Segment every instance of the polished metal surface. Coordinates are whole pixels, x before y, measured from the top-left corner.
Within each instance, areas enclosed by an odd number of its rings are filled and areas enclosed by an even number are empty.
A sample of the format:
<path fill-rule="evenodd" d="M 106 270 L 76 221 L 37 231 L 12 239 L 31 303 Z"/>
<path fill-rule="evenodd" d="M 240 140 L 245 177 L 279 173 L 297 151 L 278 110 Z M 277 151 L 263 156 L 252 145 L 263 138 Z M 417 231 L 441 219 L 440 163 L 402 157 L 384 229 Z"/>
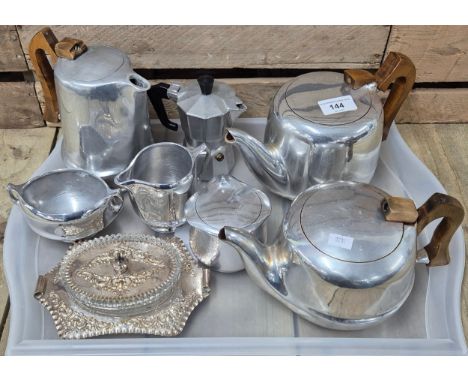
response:
<path fill-rule="evenodd" d="M 55 85 L 58 99 L 63 136 L 62 156 L 67 167 L 80 168 L 87 170 L 101 177 L 111 177 L 124 169 L 140 149 L 152 143 L 152 138 L 150 130 L 146 91 L 150 88 L 149 82 L 132 70 L 128 57 L 118 49 L 102 46 L 95 46 L 74 60 L 59 58 L 54 69 Z"/>
<path fill-rule="evenodd" d="M 332 72 L 320 74 L 313 72 L 298 77 L 282 86 L 274 97 L 268 120 L 263 143 L 240 130 L 228 129 L 227 141 L 239 147 L 250 169 L 272 192 L 292 200 L 300 193 L 312 185 L 341 180 L 350 180 L 367 183 L 371 180 L 377 165 L 382 137 L 383 121 L 383 107 L 373 83 L 353 91 L 344 81 L 342 74 Z M 351 95 L 357 109 L 324 116 L 317 102 L 322 100 Z"/>
<path fill-rule="evenodd" d="M 206 156 L 206 146 L 202 145 L 190 150 L 178 144 L 169 142 L 164 142 L 151 145 L 140 151 L 125 170 L 118 174 L 114 179 L 116 185 L 128 190 L 134 209 L 145 223 L 152 229 L 159 232 L 172 232 L 178 227 L 185 223 L 184 207 L 195 176 L 198 172 L 197 157 Z"/>
<path fill-rule="evenodd" d="M 203 94 L 196 79 L 183 86 L 173 83 L 168 90 L 168 96 L 177 103 L 177 108 L 180 116 L 181 126 L 185 136 L 185 146 L 190 147 L 196 147 L 202 144 L 206 144 L 209 151 L 209 157 L 205 162 L 200 174 L 200 179 L 208 181 L 219 175 L 226 175 L 230 173 L 236 162 L 236 154 L 233 146 L 227 145 L 224 139 L 226 127 L 230 127 L 237 118 L 247 109 L 245 105 L 235 94 L 234 90 L 228 85 L 218 81 L 214 81 L 212 90 L 210 94 Z"/>
<path fill-rule="evenodd" d="M 243 261 L 235 248 L 219 240 L 217 236 L 220 229 L 226 225 L 245 229 L 259 239 L 265 239 L 266 231 L 265 221 L 271 213 L 271 206 L 269 198 L 265 193 L 246 184 L 231 176 L 227 175 L 216 177 L 190 198 L 186 203 L 185 210 L 187 221 L 191 227 L 189 241 L 191 251 L 200 262 L 216 271 L 223 272 L 235 272 L 244 269 Z"/>
<path fill-rule="evenodd" d="M 9 193 L 11 200 L 19 206 L 32 230 L 42 236 L 50 239 L 71 242 L 92 236 L 109 225 L 119 213 L 123 204 L 123 200 L 120 190 L 111 190 L 103 180 L 84 170 L 72 169 L 61 169 L 45 173 L 21 185 L 8 184 L 7 189 Z"/>
<path fill-rule="evenodd" d="M 162 336 L 176 336 L 183 330 L 191 313 L 199 303 L 209 295 L 209 271 L 195 264 L 182 241 L 176 237 L 168 238 L 157 238 L 146 235 L 125 235 L 119 234 L 99 238 L 76 245 L 70 249 L 60 264 L 47 274 L 39 277 L 34 295 L 50 313 L 60 337 L 66 339 L 86 338 L 112 334 L 146 334 Z"/>
<path fill-rule="evenodd" d="M 363 185 L 357 190 L 343 181 L 315 188 L 297 198 L 294 205 L 288 216 L 290 221 L 300 222 L 299 225 L 291 223 L 288 231 L 290 239 L 294 240 L 299 236 L 304 237 L 317 249 L 327 255 L 340 260 L 360 263 L 378 260 L 392 253 L 400 243 L 404 232 L 404 225 L 399 222 L 387 222 L 382 212 L 381 203 L 387 194 L 379 191 L 372 187 Z M 348 248 L 352 245 L 352 251 Z"/>
<path fill-rule="evenodd" d="M 416 260 L 416 225 L 386 222 L 382 216 L 378 217 L 380 203 L 387 194 L 373 185 L 343 181 L 336 183 L 315 185 L 296 198 L 284 218 L 281 231 L 277 241 L 267 247 L 244 229 L 225 227 L 220 233 L 220 238 L 233 245 L 239 250 L 249 275 L 259 286 L 306 320 L 331 329 L 352 330 L 365 328 L 379 323 L 396 312 L 406 300 L 413 286 Z M 382 247 L 376 244 L 380 239 Z M 345 196 L 351 199 L 343 201 Z"/>
<path fill-rule="evenodd" d="M 60 264 L 59 275 L 65 289 L 71 297 L 88 310 L 104 314 L 121 316 L 138 314 L 153 309 L 157 305 L 165 301 L 173 292 L 180 277 L 181 269 L 181 251 L 182 245 L 178 239 L 167 239 L 141 235 L 123 235 L 119 236 L 107 236 L 77 244 L 70 248 Z"/>

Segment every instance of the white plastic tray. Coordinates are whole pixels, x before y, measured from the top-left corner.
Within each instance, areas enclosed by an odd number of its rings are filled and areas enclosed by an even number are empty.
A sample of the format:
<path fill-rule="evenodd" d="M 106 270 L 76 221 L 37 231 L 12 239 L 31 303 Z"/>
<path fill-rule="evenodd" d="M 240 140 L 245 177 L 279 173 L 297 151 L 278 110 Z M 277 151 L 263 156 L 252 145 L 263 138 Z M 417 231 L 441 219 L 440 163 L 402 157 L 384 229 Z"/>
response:
<path fill-rule="evenodd" d="M 379 326 L 362 331 L 343 332 L 324 329 L 302 320 L 253 284 L 243 271 L 232 275 L 213 273 L 212 294 L 193 313 L 183 333 L 177 338 L 144 337 L 140 336 L 112 337 L 81 340 L 59 340 L 49 315 L 32 296 L 38 275 L 45 273 L 58 263 L 68 245 L 39 237 L 29 229 L 18 208 L 13 207 L 5 232 L 4 253 L 4 266 L 11 299 L 11 315 L 9 339 L 6 351 L 7 355 L 86 354 L 273 354 L 301 355 L 312 354 L 345 355 L 407 354 L 434 355 L 467 354 L 467 350 L 463 333 L 460 314 L 460 296 L 465 254 L 462 231 L 458 230 L 450 244 L 451 262 L 449 266 L 428 269 L 423 265 L 416 265 L 416 282 L 410 297 L 397 314 Z M 394 126 L 387 141 L 383 144 L 378 168 L 372 183 L 395 195 L 406 195 L 414 199 L 417 205 L 422 204 L 433 192 L 446 192 L 437 180 L 409 149 Z M 104 233 L 125 232 L 152 233 L 139 220 L 126 199 L 124 211 Z M 236 127 L 244 129 L 261 139 L 263 135 L 265 119 L 240 119 Z M 36 172 L 36 175 L 62 166 L 59 141 L 51 155 Z M 235 176 L 254 185 L 259 186 L 240 158 L 234 171 Z M 161 139 L 179 141 L 181 135 L 160 129 Z M 434 223 L 421 235 L 418 245 L 425 245 L 434 227 Z M 272 197 L 273 209 L 285 208 L 280 198 Z M 187 239 L 187 227 L 183 227 L 176 232 L 183 240 Z M 272 227 L 279 222 L 271 221 Z"/>

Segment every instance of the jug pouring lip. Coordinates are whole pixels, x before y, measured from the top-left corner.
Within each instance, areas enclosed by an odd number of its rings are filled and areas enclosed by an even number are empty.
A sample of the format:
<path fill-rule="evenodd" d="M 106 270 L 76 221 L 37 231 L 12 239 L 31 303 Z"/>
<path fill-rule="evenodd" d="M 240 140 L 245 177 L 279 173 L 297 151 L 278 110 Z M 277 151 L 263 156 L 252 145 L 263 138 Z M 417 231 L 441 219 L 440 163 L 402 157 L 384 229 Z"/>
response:
<path fill-rule="evenodd" d="M 143 77 L 137 73 L 133 71 L 132 71 L 128 74 L 127 79 L 129 84 L 135 91 L 140 92 L 147 92 L 151 87 L 151 85 L 148 80 Z"/>
<path fill-rule="evenodd" d="M 155 188 L 162 190 L 170 190 L 178 188 L 183 184 L 190 182 L 193 178 L 193 173 L 196 159 L 191 150 L 179 144 L 172 142 L 160 142 L 147 146 L 139 151 L 130 163 L 125 169 L 115 176 L 114 182 L 118 187 L 127 188 L 131 185 L 137 184 Z M 150 181 L 139 178 L 132 175 L 132 171 L 146 152 L 162 147 L 176 147 L 179 149 L 183 149 L 187 154 L 191 161 L 189 171 L 175 181 L 171 182 L 166 182 Z"/>

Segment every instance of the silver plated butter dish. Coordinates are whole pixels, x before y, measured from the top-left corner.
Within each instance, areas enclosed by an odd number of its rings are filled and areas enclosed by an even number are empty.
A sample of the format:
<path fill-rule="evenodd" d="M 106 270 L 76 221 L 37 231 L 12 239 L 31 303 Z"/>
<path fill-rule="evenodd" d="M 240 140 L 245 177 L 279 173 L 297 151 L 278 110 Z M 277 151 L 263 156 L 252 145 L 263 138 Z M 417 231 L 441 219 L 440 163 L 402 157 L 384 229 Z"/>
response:
<path fill-rule="evenodd" d="M 209 295 L 209 271 L 198 266 L 189 255 L 183 242 L 178 237 L 160 238 L 138 234 L 116 234 L 76 244 L 69 249 L 59 265 L 45 275 L 39 277 L 34 297 L 51 313 L 59 336 L 65 339 L 75 339 L 114 334 L 144 334 L 164 336 L 178 335 L 183 329 L 188 318 L 197 305 Z"/>

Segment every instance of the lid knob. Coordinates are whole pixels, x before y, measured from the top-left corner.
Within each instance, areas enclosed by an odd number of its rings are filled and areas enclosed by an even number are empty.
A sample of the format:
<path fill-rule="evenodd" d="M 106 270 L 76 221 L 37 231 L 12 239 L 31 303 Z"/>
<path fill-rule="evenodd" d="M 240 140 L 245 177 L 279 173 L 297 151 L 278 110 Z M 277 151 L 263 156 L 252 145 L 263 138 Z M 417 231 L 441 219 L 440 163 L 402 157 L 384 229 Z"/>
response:
<path fill-rule="evenodd" d="M 210 95 L 212 92 L 214 81 L 214 77 L 210 75 L 200 75 L 197 80 L 201 90 L 202 95 Z"/>

